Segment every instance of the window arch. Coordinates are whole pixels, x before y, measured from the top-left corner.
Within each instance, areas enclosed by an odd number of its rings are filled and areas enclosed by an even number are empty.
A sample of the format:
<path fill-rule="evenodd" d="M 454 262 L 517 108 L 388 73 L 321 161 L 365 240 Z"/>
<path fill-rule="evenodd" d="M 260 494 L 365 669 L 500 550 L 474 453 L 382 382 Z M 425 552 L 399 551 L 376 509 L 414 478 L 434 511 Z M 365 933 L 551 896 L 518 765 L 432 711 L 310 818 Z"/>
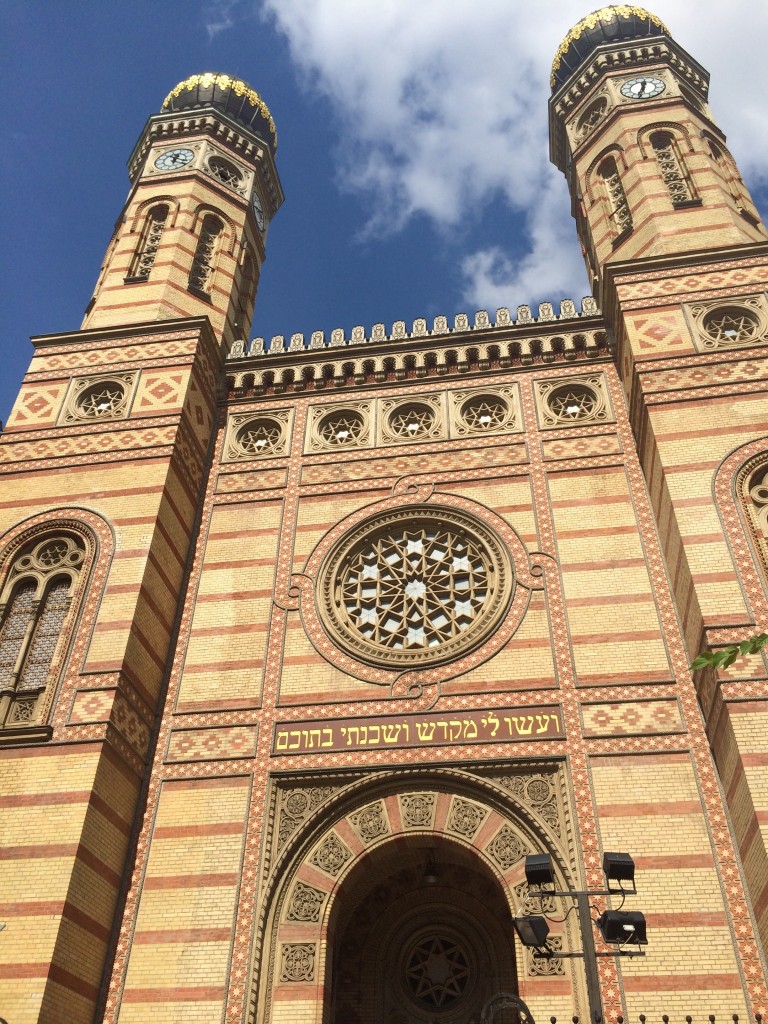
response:
<path fill-rule="evenodd" d="M 253 257 L 250 252 L 246 251 L 243 257 L 241 268 L 240 284 L 238 295 L 237 326 L 241 335 L 246 338 L 249 334 L 255 301 L 255 296 L 257 276 Z"/>
<path fill-rule="evenodd" d="M 615 157 L 611 155 L 602 160 L 598 168 L 598 176 L 602 183 L 604 193 L 609 209 L 609 217 L 612 223 L 615 236 L 620 236 L 632 229 L 632 216 Z"/>
<path fill-rule="evenodd" d="M 661 176 L 667 188 L 673 206 L 677 207 L 687 205 L 695 199 L 692 183 L 683 162 L 679 149 L 677 141 L 672 132 L 665 130 L 661 130 L 651 133 L 650 142 L 654 152 Z"/>
<path fill-rule="evenodd" d="M 62 531 L 38 536 L 21 547 L 11 561 L 0 597 L 0 730 L 24 728 L 38 723 L 42 718 L 44 696 L 52 680 L 54 669 L 61 656 L 61 648 L 75 609 L 75 596 L 86 559 L 86 549 L 82 537 Z"/>
<path fill-rule="evenodd" d="M 132 264 L 128 280 L 147 280 L 154 263 L 162 234 L 169 216 L 169 206 L 163 203 L 151 207 L 146 216 L 145 222 Z"/>
<path fill-rule="evenodd" d="M 220 218 L 208 213 L 202 220 L 198 241 L 194 255 L 188 285 L 189 289 L 206 295 L 210 293 L 215 260 L 224 226 Z"/>

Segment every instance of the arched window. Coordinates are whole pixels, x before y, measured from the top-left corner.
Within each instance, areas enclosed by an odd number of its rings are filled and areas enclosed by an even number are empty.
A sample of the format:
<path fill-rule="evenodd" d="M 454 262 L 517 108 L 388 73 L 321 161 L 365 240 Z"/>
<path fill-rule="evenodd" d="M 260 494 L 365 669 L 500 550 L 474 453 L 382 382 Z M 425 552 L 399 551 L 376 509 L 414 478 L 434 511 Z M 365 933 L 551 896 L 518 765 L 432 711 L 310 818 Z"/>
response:
<path fill-rule="evenodd" d="M 223 230 L 223 223 L 216 217 L 209 214 L 203 220 L 197 245 L 193 259 L 188 286 L 190 290 L 206 294 L 210 292 L 215 259 L 219 241 Z"/>
<path fill-rule="evenodd" d="M 166 204 L 160 204 L 149 210 L 130 272 L 129 280 L 147 280 L 154 263 L 162 234 L 168 217 L 169 209 Z"/>
<path fill-rule="evenodd" d="M 614 227 L 614 232 L 617 237 L 632 229 L 632 217 L 615 158 L 611 156 L 605 159 L 601 164 L 598 172 L 603 184 L 610 211 L 609 215 Z"/>
<path fill-rule="evenodd" d="M 254 261 L 250 253 L 246 252 L 242 261 L 240 284 L 238 296 L 238 305 L 237 326 L 244 338 L 249 334 L 255 301 L 256 275 Z"/>
<path fill-rule="evenodd" d="M 675 139 L 671 133 L 666 131 L 653 132 L 650 139 L 661 175 L 669 193 L 672 203 L 675 207 L 685 205 L 695 198 L 690 180 L 685 170 Z"/>
<path fill-rule="evenodd" d="M 52 681 L 51 677 L 72 606 L 72 597 L 84 563 L 85 552 L 81 539 L 67 534 L 56 534 L 27 544 L 12 562 L 0 598 L 0 729 L 19 728 L 36 723 L 39 719 L 40 699 Z"/>

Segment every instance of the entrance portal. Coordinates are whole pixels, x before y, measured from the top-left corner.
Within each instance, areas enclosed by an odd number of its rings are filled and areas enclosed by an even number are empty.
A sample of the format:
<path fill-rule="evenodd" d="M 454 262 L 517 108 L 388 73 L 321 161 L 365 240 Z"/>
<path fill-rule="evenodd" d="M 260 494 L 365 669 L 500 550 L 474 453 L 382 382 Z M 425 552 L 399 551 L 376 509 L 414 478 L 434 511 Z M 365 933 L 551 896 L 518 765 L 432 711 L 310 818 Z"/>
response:
<path fill-rule="evenodd" d="M 330 1024 L 479 1024 L 484 1005 L 498 992 L 517 993 L 512 926 L 507 900 L 498 882 L 478 856 L 465 847 L 444 838 L 426 837 L 399 838 L 376 848 L 347 876 L 340 892 L 330 930 L 332 944 L 328 959 L 331 975 L 327 980 L 332 1009 Z M 516 1017 L 513 1008 L 497 1014 L 495 1024 L 514 1024 Z"/>

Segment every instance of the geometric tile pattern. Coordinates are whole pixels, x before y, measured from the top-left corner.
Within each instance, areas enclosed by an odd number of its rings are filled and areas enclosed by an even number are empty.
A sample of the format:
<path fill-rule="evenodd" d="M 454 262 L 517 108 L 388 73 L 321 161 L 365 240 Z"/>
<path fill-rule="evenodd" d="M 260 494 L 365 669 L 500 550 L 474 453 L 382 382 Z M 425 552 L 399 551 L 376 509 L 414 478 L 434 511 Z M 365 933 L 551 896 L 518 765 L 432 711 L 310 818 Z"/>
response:
<path fill-rule="evenodd" d="M 596 736 L 614 736 L 640 734 L 672 733 L 684 730 L 677 699 L 655 701 L 618 703 L 596 703 L 582 706 L 582 721 L 585 735 Z"/>
<path fill-rule="evenodd" d="M 197 761 L 201 760 L 212 761 L 254 757 L 256 751 L 257 727 L 253 726 L 237 726 L 201 729 L 177 729 L 171 734 L 166 761 L 171 762 Z"/>

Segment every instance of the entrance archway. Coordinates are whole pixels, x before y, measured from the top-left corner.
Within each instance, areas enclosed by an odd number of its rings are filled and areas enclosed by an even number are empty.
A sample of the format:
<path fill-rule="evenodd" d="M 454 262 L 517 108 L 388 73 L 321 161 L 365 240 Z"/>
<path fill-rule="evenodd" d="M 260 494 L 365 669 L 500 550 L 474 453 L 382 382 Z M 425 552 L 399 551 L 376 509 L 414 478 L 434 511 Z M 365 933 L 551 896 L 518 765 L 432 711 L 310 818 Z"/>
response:
<path fill-rule="evenodd" d="M 334 908 L 329 930 L 332 937 L 327 963 L 330 970 L 327 985 L 331 1024 L 479 1024 L 484 1005 L 498 992 L 517 992 L 514 943 L 507 900 L 499 882 L 471 849 L 443 837 L 415 837 L 398 837 L 372 851 L 348 874 Z M 514 1024 L 512 1009 L 497 1014 L 497 1024 Z"/>

